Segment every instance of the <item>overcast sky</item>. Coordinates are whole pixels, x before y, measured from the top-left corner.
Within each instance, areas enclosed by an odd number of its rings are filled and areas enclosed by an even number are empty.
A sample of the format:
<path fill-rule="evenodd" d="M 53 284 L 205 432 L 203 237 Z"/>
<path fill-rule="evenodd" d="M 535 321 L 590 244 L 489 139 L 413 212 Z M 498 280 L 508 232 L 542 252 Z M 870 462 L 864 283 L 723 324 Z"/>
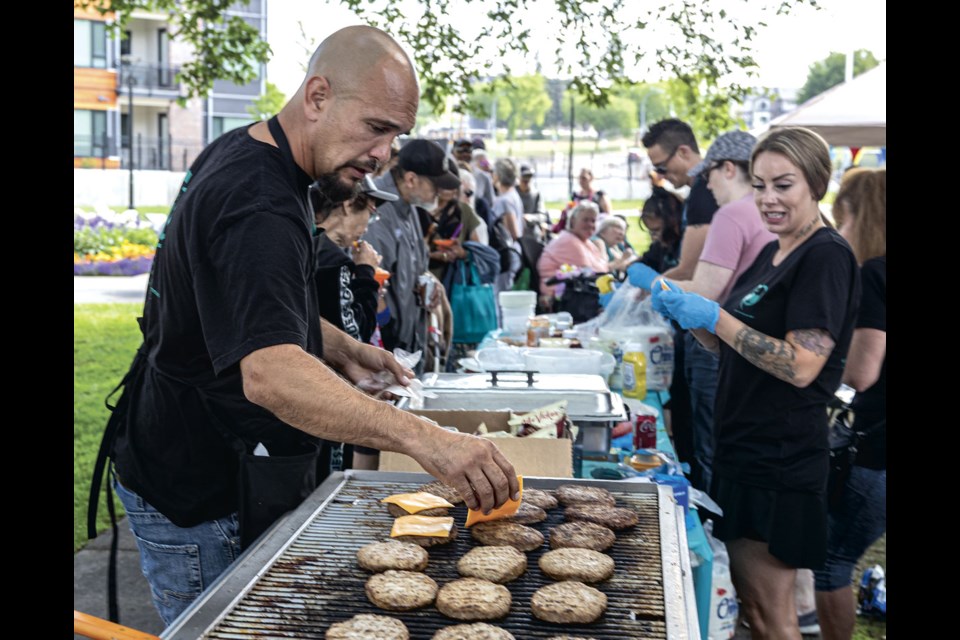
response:
<path fill-rule="evenodd" d="M 823 10 L 817 11 L 806 5 L 794 9 L 791 15 L 770 18 L 767 27 L 759 31 L 754 41 L 754 58 L 759 63 L 758 77 L 748 84 L 776 88 L 799 88 L 804 84 L 810 64 L 823 59 L 832 51 L 868 49 L 880 60 L 886 59 L 886 0 L 817 0 Z M 268 5 L 268 40 L 274 55 L 268 66 L 268 78 L 289 98 L 299 87 L 309 55 L 304 47 L 308 44 L 316 44 L 338 29 L 361 21 L 334 0 L 269 0 Z M 714 6 L 725 4 L 731 7 L 729 14 L 741 16 L 752 10 L 749 0 L 714 0 Z M 483 11 L 478 3 L 462 5 L 464 27 L 479 22 L 469 12 Z M 555 41 L 542 44 L 541 62 L 552 60 Z M 515 73 L 528 71 L 520 68 L 522 61 L 515 62 Z M 307 38 L 301 33 L 298 21 L 303 23 Z M 537 48 L 530 42 L 531 51 Z"/>

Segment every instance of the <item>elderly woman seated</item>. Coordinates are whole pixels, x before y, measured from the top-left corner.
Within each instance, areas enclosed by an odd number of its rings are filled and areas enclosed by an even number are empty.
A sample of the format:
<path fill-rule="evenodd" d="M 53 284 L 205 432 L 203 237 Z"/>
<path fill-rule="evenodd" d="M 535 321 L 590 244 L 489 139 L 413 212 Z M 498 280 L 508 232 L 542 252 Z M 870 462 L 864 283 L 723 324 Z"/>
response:
<path fill-rule="evenodd" d="M 595 232 L 599 210 L 596 204 L 585 200 L 578 203 L 572 210 L 568 218 L 567 228 L 546 245 L 537 263 L 537 269 L 540 276 L 541 305 L 545 308 L 552 308 L 555 286 L 546 284 L 547 280 L 555 276 L 562 265 L 582 269 L 589 269 L 597 273 L 605 273 L 609 271 L 608 261 L 598 244 L 591 239 Z"/>
<path fill-rule="evenodd" d="M 639 258 L 633 248 L 626 240 L 627 223 L 623 218 L 617 215 L 613 215 L 604 219 L 600 224 L 596 235 L 593 239 L 598 245 L 608 261 L 609 271 L 622 279 L 627 267 Z"/>

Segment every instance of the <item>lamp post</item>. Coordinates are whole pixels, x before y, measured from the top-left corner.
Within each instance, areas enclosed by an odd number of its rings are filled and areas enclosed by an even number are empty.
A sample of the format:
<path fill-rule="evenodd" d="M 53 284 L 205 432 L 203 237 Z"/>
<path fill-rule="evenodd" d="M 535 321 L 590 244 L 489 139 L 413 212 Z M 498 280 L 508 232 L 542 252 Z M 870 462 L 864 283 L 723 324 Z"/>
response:
<path fill-rule="evenodd" d="M 129 56 L 121 56 L 121 61 L 122 67 L 125 72 L 124 77 L 127 88 L 128 98 L 128 160 L 129 164 L 128 205 L 128 209 L 134 209 L 134 154 L 133 143 L 134 121 L 133 88 L 135 84 L 135 80 L 132 62 Z"/>
<path fill-rule="evenodd" d="M 568 193 L 573 194 L 573 167 L 574 145 L 575 110 L 574 101 L 574 94 L 571 90 L 570 95 L 570 130 L 569 151 L 568 174 Z"/>
<path fill-rule="evenodd" d="M 640 135 L 642 136 L 647 132 L 646 119 L 646 110 L 647 102 L 651 95 L 656 94 L 662 94 L 663 92 L 658 87 L 650 87 L 648 91 L 644 96 L 641 102 L 640 111 Z"/>

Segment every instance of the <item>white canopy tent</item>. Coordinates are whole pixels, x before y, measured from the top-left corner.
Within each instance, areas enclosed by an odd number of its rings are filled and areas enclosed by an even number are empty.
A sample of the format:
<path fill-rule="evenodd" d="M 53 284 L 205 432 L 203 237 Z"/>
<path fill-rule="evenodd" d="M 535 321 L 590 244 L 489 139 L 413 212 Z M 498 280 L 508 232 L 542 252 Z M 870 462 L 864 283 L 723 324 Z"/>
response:
<path fill-rule="evenodd" d="M 886 65 L 884 61 L 876 67 L 867 71 L 847 82 L 836 86 L 812 98 L 795 109 L 771 121 L 768 127 L 802 126 L 816 131 L 832 146 L 860 147 L 867 146 L 886 146 L 885 132 L 886 126 Z"/>

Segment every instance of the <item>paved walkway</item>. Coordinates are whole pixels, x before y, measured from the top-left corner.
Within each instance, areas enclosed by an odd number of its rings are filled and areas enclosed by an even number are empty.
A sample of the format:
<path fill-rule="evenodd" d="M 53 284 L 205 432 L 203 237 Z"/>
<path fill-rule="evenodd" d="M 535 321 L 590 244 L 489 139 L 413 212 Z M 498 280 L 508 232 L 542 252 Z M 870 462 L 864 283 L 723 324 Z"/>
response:
<path fill-rule="evenodd" d="M 144 302 L 149 274 L 143 274 L 135 276 L 74 276 L 74 303 Z"/>

